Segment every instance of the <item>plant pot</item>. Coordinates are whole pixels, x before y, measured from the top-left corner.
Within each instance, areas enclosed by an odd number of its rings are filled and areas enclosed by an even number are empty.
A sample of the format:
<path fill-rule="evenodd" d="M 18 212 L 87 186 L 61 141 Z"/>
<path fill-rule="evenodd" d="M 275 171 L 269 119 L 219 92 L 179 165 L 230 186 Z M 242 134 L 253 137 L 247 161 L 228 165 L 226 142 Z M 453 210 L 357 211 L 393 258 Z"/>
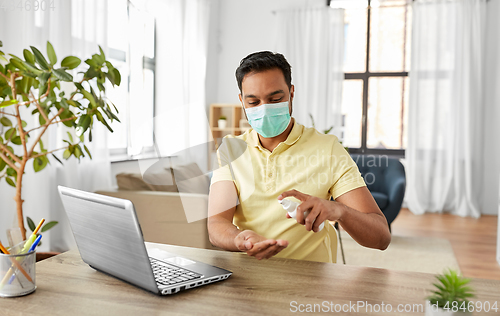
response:
<path fill-rule="evenodd" d="M 454 312 L 450 310 L 445 310 L 441 308 L 436 309 L 436 307 L 431 305 L 430 301 L 426 300 L 425 307 L 425 315 L 428 316 L 468 316 L 472 315 L 469 311 L 464 312 L 464 311 L 459 309 L 458 311 Z"/>
<path fill-rule="evenodd" d="M 228 121 L 219 119 L 218 122 L 218 126 L 221 130 L 222 129 L 226 128 L 227 124 L 227 122 Z"/>
<path fill-rule="evenodd" d="M 61 254 L 58 252 L 37 252 L 36 255 L 36 262 L 38 262 L 47 259 L 56 255 Z"/>

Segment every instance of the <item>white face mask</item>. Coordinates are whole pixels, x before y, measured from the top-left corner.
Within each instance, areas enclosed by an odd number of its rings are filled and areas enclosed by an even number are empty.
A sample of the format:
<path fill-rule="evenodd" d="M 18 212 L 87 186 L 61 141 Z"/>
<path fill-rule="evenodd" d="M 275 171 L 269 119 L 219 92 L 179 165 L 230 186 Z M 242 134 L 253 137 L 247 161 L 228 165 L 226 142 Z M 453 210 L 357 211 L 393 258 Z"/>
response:
<path fill-rule="evenodd" d="M 289 101 L 285 101 L 280 103 L 264 104 L 250 108 L 245 108 L 245 110 L 249 123 L 255 131 L 263 137 L 268 138 L 274 137 L 279 135 L 285 131 L 291 119 L 289 112 Z"/>

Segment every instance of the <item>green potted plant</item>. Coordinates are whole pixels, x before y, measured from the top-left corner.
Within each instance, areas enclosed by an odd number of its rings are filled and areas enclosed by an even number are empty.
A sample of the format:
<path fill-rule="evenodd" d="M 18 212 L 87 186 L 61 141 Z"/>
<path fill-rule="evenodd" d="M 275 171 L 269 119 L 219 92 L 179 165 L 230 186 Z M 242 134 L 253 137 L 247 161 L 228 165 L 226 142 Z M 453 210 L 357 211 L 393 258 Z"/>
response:
<path fill-rule="evenodd" d="M 90 151 L 85 144 L 85 140 L 92 141 L 92 128 L 97 124 L 103 124 L 109 131 L 113 132 L 108 122 L 119 121 L 115 114 L 119 110 L 105 98 L 105 84 L 108 80 L 113 86 L 120 85 L 121 75 L 105 57 L 103 50 L 99 47 L 99 53 L 86 60 L 81 72 L 82 77 L 76 81 L 68 71 L 81 65 L 81 60 L 74 56 L 67 56 L 58 64 L 58 59 L 51 43 L 47 42 L 47 58 L 35 46 L 23 51 L 23 58 L 0 51 L 0 178 L 4 178 L 7 183 L 16 189 L 14 198 L 17 206 L 17 218 L 23 239 L 27 239 L 24 221 L 22 192 L 23 176 L 30 160 L 35 172 L 41 172 L 52 160 L 62 164 L 61 159 L 56 156 L 56 152 L 63 151 L 63 159 L 69 159 L 72 155 L 79 160 L 87 155 L 92 158 Z M 45 148 L 42 139 L 50 125 L 66 125 L 69 130 L 63 146 L 59 148 Z M 29 126 L 23 118 L 29 115 L 36 117 L 35 122 Z M 54 226 L 58 222 L 48 222 L 45 231 Z"/>
<path fill-rule="evenodd" d="M 220 116 L 218 120 L 218 126 L 221 130 L 222 129 L 226 128 L 227 124 L 227 120 L 226 116 Z"/>
<path fill-rule="evenodd" d="M 441 275 L 437 275 L 436 278 L 438 282 L 434 283 L 433 282 L 434 288 L 431 296 L 427 297 L 426 306 L 426 315 L 430 316 L 439 315 L 455 316 L 460 315 L 470 315 L 474 306 L 470 306 L 472 309 L 468 309 L 470 304 L 473 304 L 467 299 L 475 297 L 474 296 L 472 288 L 467 285 L 471 280 L 461 276 L 455 271 L 450 269 Z"/>

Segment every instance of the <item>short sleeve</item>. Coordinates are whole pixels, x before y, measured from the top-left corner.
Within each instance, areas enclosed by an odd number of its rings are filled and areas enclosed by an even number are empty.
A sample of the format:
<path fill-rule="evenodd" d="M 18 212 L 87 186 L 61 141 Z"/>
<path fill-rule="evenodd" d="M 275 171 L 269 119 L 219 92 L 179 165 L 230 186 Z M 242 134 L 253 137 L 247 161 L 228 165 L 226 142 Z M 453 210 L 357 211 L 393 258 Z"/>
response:
<path fill-rule="evenodd" d="M 231 172 L 230 167 L 230 155 L 228 151 L 226 146 L 227 142 L 224 142 L 217 150 L 216 155 L 217 153 L 217 159 L 219 168 L 213 170 L 210 186 L 215 183 L 221 181 L 231 181 L 235 182 L 234 176 Z"/>
<path fill-rule="evenodd" d="M 333 184 L 329 191 L 331 195 L 334 199 L 354 189 L 366 186 L 366 185 L 356 164 L 341 143 L 335 138 L 332 150 L 332 168 L 331 173 L 333 177 L 332 182 Z"/>

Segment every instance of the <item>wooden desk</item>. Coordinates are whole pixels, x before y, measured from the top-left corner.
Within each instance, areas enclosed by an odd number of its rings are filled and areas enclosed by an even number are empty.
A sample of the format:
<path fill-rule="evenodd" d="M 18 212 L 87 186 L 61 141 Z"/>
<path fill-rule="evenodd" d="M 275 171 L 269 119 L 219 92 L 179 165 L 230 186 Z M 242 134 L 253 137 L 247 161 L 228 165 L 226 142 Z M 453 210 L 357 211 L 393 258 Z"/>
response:
<path fill-rule="evenodd" d="M 415 315 L 423 313 L 394 313 L 399 304 L 423 304 L 435 276 L 430 274 L 394 271 L 382 269 L 346 266 L 339 264 L 320 263 L 287 259 L 272 259 L 259 261 L 245 254 L 148 243 L 147 248 L 156 247 L 233 271 L 233 275 L 227 280 L 185 291 L 169 296 L 158 296 L 91 269 L 81 261 L 78 251 L 70 251 L 47 260 L 37 263 L 37 289 L 35 293 L 24 297 L 9 299 L 0 299 L 0 315 L 19 315 L 23 312 L 27 315 L 158 315 L 176 313 L 207 315 L 235 315 L 246 314 L 275 315 L 290 314 L 294 300 L 299 304 L 318 304 L 323 307 L 323 302 L 338 304 L 349 304 L 349 300 L 355 305 L 357 301 L 365 301 L 370 304 L 391 304 L 393 309 L 392 315 Z M 479 301 L 500 301 L 500 281 L 479 279 L 474 279 L 470 284 L 475 288 Z M 390 313 L 366 313 L 363 307 L 357 315 L 385 315 Z M 484 315 L 496 315 L 491 312 Z"/>

